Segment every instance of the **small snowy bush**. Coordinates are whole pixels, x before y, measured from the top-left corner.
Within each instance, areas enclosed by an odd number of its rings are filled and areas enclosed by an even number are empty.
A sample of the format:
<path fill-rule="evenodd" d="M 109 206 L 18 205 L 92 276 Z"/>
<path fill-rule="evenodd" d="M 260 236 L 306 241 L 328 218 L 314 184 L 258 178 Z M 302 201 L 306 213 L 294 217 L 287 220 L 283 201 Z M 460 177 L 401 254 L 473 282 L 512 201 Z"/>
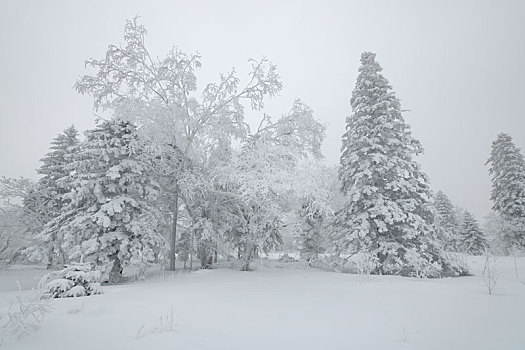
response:
<path fill-rule="evenodd" d="M 295 262 L 299 261 L 292 256 L 291 257 L 288 253 L 284 253 L 278 260 L 280 262 L 284 262 L 286 263 L 291 262 Z"/>
<path fill-rule="evenodd" d="M 444 260 L 444 268 L 442 272 L 442 277 L 450 277 L 465 276 L 470 275 L 468 265 L 466 260 L 465 255 L 459 253 L 447 252 L 442 253 Z"/>
<path fill-rule="evenodd" d="M 369 253 L 365 252 L 359 252 L 356 256 L 354 261 L 357 271 L 359 275 L 369 275 L 378 267 L 379 263 L 379 259 L 375 256 Z"/>
<path fill-rule="evenodd" d="M 437 277 L 441 276 L 442 266 L 437 262 L 431 262 L 420 254 L 418 250 L 414 248 L 411 248 L 406 251 L 405 255 L 405 259 L 410 271 L 407 276 L 414 277 L 422 278 L 433 277 Z"/>
<path fill-rule="evenodd" d="M 53 278 L 55 278 L 43 286 L 42 298 L 53 298 L 76 297 L 87 296 L 101 293 L 100 286 L 101 272 L 94 270 L 94 265 L 87 263 L 74 263 L 59 271 L 51 273 L 43 277 L 41 283 Z"/>
<path fill-rule="evenodd" d="M 43 247 L 39 246 L 31 246 L 21 251 L 21 256 L 25 258 L 30 263 L 45 263 L 47 260 L 47 254 Z"/>

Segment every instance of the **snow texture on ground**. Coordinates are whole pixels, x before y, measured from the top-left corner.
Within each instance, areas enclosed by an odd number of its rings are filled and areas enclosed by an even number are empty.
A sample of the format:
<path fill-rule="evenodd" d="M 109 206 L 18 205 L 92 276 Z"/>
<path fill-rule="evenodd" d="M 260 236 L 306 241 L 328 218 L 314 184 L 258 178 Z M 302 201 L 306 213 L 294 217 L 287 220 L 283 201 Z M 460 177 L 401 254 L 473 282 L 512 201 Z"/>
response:
<path fill-rule="evenodd" d="M 53 310 L 48 314 L 37 332 L 21 340 L 4 344 L 6 349 L 181 349 L 438 349 L 525 349 L 525 282 L 525 258 L 518 259 L 518 270 L 522 276 L 516 277 L 513 258 L 498 258 L 498 269 L 501 274 L 497 295 L 490 296 L 481 278 L 483 257 L 469 257 L 468 262 L 474 276 L 458 278 L 432 279 L 416 279 L 393 276 L 363 276 L 296 268 L 292 262 L 289 268 L 263 267 L 260 271 L 246 272 L 224 269 L 159 274 L 150 280 L 120 285 L 103 287 L 104 294 L 90 297 L 52 300 Z M 11 270 L 0 273 L 0 312 L 4 313 L 16 291 L 7 287 L 16 275 L 27 281 L 41 274 L 42 270 L 30 271 Z M 23 298 L 29 298 L 35 291 L 22 291 Z"/>

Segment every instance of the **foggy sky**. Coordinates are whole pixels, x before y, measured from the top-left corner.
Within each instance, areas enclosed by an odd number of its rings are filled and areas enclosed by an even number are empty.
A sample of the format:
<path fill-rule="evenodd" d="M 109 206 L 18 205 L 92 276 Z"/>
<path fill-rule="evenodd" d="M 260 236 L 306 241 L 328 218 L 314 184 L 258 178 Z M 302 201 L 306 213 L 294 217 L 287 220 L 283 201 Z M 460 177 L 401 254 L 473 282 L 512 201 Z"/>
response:
<path fill-rule="evenodd" d="M 218 75 L 235 67 L 241 77 L 245 77 L 249 69 L 248 59 L 266 56 L 277 66 L 284 84 L 282 94 L 267 103 L 266 111 L 276 118 L 290 110 L 294 99 L 299 97 L 313 108 L 317 118 L 329 124 L 323 150 L 328 163 L 338 164 L 346 116 L 351 113 L 350 100 L 362 51 L 373 51 L 406 111 L 405 117 L 425 149 L 425 154 L 418 158 L 430 178 L 433 189 L 441 189 L 457 204 L 471 211 L 480 219 L 490 211 L 490 183 L 486 163 L 491 143 L 499 132 L 509 133 L 522 151 L 525 147 L 525 117 L 522 104 L 525 99 L 525 1 L 179 1 L 0 1 L 0 175 L 37 178 L 36 171 L 53 138 L 72 123 L 81 131 L 94 126 L 91 98 L 78 95 L 73 89 L 77 77 L 90 72 L 84 68 L 84 59 L 102 58 L 108 45 L 121 42 L 125 20 L 138 15 L 148 30 L 147 44 L 154 56 L 163 56 L 173 44 L 187 52 L 200 52 L 203 66 L 198 75 L 201 89 L 207 82 L 218 80 Z"/>

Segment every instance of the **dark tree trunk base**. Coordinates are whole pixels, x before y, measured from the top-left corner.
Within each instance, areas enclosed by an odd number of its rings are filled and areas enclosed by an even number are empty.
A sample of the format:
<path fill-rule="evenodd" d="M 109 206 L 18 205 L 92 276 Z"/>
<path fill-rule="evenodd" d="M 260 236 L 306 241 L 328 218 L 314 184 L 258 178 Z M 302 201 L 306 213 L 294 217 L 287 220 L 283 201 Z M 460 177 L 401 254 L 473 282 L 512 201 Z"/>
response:
<path fill-rule="evenodd" d="M 117 256 L 113 262 L 113 265 L 111 270 L 109 274 L 109 283 L 119 283 L 122 279 L 122 273 L 123 269 L 121 265 L 120 261 L 118 257 Z"/>

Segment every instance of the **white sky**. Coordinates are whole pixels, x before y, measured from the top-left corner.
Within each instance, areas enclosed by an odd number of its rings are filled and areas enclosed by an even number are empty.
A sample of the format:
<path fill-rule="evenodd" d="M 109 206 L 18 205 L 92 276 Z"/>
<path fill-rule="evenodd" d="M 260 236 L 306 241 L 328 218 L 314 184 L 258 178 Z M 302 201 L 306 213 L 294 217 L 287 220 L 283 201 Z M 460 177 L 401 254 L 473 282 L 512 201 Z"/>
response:
<path fill-rule="evenodd" d="M 121 42 L 124 21 L 138 14 L 148 30 L 148 44 L 154 55 L 162 57 L 173 44 L 188 52 L 198 51 L 202 56 L 203 67 L 198 76 L 202 86 L 234 66 L 240 74 L 246 74 L 249 67 L 248 58 L 266 56 L 277 65 L 284 84 L 283 93 L 269 103 L 267 111 L 276 117 L 289 110 L 295 98 L 299 97 L 313 108 L 318 118 L 329 124 L 324 150 L 328 162 L 337 164 L 346 117 L 350 112 L 350 94 L 355 82 L 361 51 L 374 51 L 404 108 L 411 111 L 404 116 L 425 148 L 425 154 L 419 159 L 434 188 L 444 190 L 455 203 L 471 211 L 480 219 L 490 210 L 490 184 L 486 162 L 491 143 L 499 132 L 509 132 L 519 148 L 525 149 L 525 118 L 522 105 L 525 98 L 525 1 L 267 1 L 30 1 L 0 0 L 0 175 L 37 178 L 35 170 L 53 138 L 72 123 L 81 131 L 94 126 L 91 98 L 77 95 L 72 87 L 78 76 L 88 73 L 83 64 L 87 58 L 102 58 L 108 44 Z"/>

